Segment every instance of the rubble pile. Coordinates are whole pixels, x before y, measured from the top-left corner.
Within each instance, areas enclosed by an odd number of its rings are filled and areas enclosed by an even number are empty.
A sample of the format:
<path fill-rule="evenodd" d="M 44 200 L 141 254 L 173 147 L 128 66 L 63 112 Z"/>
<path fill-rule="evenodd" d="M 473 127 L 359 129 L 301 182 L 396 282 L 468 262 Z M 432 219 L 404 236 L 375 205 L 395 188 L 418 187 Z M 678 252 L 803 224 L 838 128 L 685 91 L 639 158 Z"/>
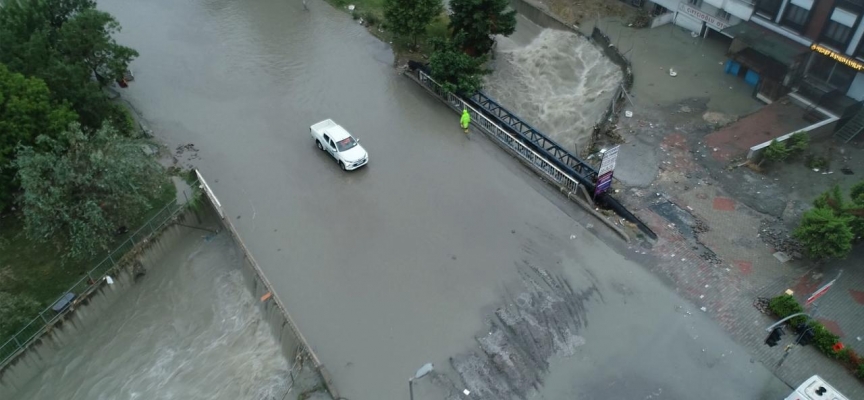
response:
<path fill-rule="evenodd" d="M 763 219 L 760 224 L 759 235 L 763 242 L 773 247 L 775 252 L 783 252 L 795 259 L 802 259 L 802 251 L 800 243 L 792 237 L 790 233 L 783 227 L 780 221 L 768 219 Z"/>
<path fill-rule="evenodd" d="M 769 309 L 769 307 L 770 299 L 763 297 L 759 297 L 754 300 L 753 305 L 756 309 L 762 313 L 767 315 L 771 313 Z"/>

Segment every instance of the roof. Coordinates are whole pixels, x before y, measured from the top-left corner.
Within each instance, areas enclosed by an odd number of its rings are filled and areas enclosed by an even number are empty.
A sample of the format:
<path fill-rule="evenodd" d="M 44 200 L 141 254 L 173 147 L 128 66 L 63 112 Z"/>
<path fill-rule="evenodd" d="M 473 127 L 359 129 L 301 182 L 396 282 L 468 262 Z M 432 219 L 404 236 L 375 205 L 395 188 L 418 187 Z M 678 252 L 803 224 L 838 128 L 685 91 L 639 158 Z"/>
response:
<path fill-rule="evenodd" d="M 336 141 L 344 139 L 350 136 L 350 133 L 341 126 L 331 119 L 326 119 L 311 126 L 312 129 L 326 133 L 331 138 Z"/>
<path fill-rule="evenodd" d="M 722 32 L 741 41 L 751 48 L 787 66 L 792 65 L 796 57 L 806 52 L 808 48 L 781 35 L 760 26 L 750 21 L 746 21 L 726 28 Z"/>

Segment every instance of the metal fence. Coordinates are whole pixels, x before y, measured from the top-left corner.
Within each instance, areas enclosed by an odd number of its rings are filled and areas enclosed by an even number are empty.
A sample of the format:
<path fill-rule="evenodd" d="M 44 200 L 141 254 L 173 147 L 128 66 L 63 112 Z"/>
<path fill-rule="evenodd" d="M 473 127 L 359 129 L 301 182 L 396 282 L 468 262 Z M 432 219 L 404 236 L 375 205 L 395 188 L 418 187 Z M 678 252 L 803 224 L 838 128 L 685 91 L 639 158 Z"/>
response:
<path fill-rule="evenodd" d="M 579 181 L 558 167 L 551 161 L 525 144 L 522 139 L 491 120 L 478 110 L 453 93 L 447 91 L 423 71 L 418 70 L 418 79 L 422 85 L 442 99 L 452 108 L 458 112 L 467 109 L 472 119 L 472 123 L 478 125 L 490 136 L 496 139 L 498 143 L 509 149 L 527 163 L 550 179 L 571 192 L 575 192 L 579 185 Z"/>
<path fill-rule="evenodd" d="M 136 246 L 151 239 L 154 234 L 158 232 L 178 215 L 185 207 L 174 199 L 167 204 L 137 230 L 130 234 L 128 238 L 106 256 L 103 260 L 90 270 L 55 301 L 4 343 L 0 347 L 0 370 L 4 367 L 12 358 L 27 348 L 68 312 L 71 308 L 67 307 L 58 312 L 54 311 L 53 306 L 64 300 L 68 293 L 74 294 L 78 298 L 93 291 L 120 260 Z M 197 190 L 198 182 L 191 185 L 193 190 Z"/>

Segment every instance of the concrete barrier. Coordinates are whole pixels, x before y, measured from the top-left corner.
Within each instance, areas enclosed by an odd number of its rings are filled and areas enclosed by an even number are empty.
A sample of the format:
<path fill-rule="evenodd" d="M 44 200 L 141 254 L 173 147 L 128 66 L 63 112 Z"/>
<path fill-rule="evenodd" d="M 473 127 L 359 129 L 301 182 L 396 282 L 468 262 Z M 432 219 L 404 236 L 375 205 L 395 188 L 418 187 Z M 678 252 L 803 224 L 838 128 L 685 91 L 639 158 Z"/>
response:
<path fill-rule="evenodd" d="M 334 399 L 341 398 L 330 373 L 315 353 L 291 317 L 287 309 L 274 290 L 271 284 L 229 218 L 224 218 L 225 213 L 218 198 L 209 186 L 201 173 L 196 170 L 199 181 L 206 195 L 206 203 L 210 209 L 220 216 L 220 223 L 232 237 L 244 255 L 244 274 L 248 279 L 250 289 L 256 297 L 262 299 L 264 313 L 270 323 L 276 337 L 282 344 L 286 357 L 293 359 L 300 357 L 308 358 L 313 364 L 329 394 Z"/>
<path fill-rule="evenodd" d="M 524 16 L 537 25 L 547 28 L 570 31 L 578 34 L 584 36 L 579 30 L 578 26 L 567 22 L 552 13 L 546 9 L 545 5 L 529 0 L 510 0 L 510 6 L 519 14 Z"/>
<path fill-rule="evenodd" d="M 802 132 L 808 134 L 812 139 L 819 138 L 829 135 L 834 132 L 834 129 L 840 118 L 829 111 L 821 107 L 815 107 L 815 109 L 827 117 L 825 119 L 808 126 L 754 146 L 749 149 L 746 160 L 748 161 L 758 159 L 764 149 L 770 145 L 775 140 L 781 142 L 786 140 L 796 133 Z M 790 98 L 804 108 L 810 107 L 813 103 L 795 93 L 789 93 Z"/>
<path fill-rule="evenodd" d="M 113 280 L 112 286 L 103 281 L 87 292 L 78 296 L 72 306 L 40 337 L 18 354 L 0 370 L 0 399 L 12 399 L 21 388 L 49 365 L 57 352 L 68 345 L 106 312 L 135 282 L 136 271 L 142 267 L 146 270 L 163 267 L 162 260 L 165 254 L 182 235 L 187 235 L 191 225 L 199 225 L 202 212 L 186 209 L 150 239 L 131 250 L 109 273 Z M 333 399 L 339 399 L 339 395 L 328 372 L 299 331 L 278 296 L 272 291 L 272 287 L 238 234 L 230 220 L 221 217 L 224 212 L 209 187 L 202 183 L 201 187 L 209 192 L 202 198 L 205 226 L 214 228 L 214 232 L 229 233 L 244 256 L 242 273 L 248 288 L 256 298 L 262 299 L 265 294 L 271 294 L 260 303 L 262 316 L 268 322 L 274 336 L 280 344 L 282 352 L 289 362 L 292 386 L 296 376 L 306 360 L 310 361 Z"/>

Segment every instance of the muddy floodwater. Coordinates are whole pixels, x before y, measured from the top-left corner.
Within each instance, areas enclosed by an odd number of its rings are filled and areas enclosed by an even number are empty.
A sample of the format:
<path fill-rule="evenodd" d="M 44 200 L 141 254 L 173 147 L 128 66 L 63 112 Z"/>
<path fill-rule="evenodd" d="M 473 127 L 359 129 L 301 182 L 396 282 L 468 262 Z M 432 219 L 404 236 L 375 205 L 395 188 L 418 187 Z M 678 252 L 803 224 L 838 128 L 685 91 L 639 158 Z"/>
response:
<path fill-rule="evenodd" d="M 102 316 L 51 358 L 49 367 L 23 386 L 15 398 L 23 400 L 176 399 L 282 399 L 289 387 L 288 363 L 269 326 L 262 316 L 241 272 L 242 256 L 227 233 L 202 238 L 202 230 L 191 230 L 170 247 L 161 264 L 153 268 L 112 305 L 104 310 Z"/>
<path fill-rule="evenodd" d="M 197 149 L 178 154 L 178 164 L 198 166 L 312 347 L 329 370 L 345 399 L 407 399 L 409 378 L 425 363 L 434 363 L 436 373 L 417 382 L 415 399 L 457 398 L 468 387 L 477 399 L 502 399 L 532 393 L 549 398 L 643 398 L 659 391 L 715 399 L 756 398 L 778 382 L 761 366 L 748 364 L 746 355 L 703 315 L 690 318 L 674 311 L 683 301 L 640 265 L 612 234 L 614 248 L 583 225 L 591 221 L 477 132 L 468 137 L 458 128 L 459 116 L 393 68 L 393 52 L 344 13 L 321 1 L 310 0 L 306 11 L 299 0 L 103 0 L 99 5 L 116 16 L 124 29 L 117 39 L 142 53 L 132 64 L 136 81 L 121 93 L 148 119 L 155 135 L 174 149 Z M 370 155 L 368 166 L 345 174 L 328 155 L 315 149 L 308 126 L 327 118 L 335 119 L 358 138 Z M 542 30 L 535 33 L 551 43 L 570 40 Z M 512 355 L 513 365 L 495 369 L 490 366 Z M 532 333 L 548 343 L 527 348 Z M 529 122 L 553 116 L 524 115 Z M 543 58 L 543 45 L 530 49 Z"/>
<path fill-rule="evenodd" d="M 602 118 L 623 79 L 621 68 L 613 63 L 587 38 L 572 32 L 541 28 L 522 16 L 517 21 L 517 31 L 509 37 L 499 37 L 495 51 L 494 72 L 487 77 L 484 89 L 488 95 L 571 152 L 577 154 L 588 149 L 594 125 Z"/>

